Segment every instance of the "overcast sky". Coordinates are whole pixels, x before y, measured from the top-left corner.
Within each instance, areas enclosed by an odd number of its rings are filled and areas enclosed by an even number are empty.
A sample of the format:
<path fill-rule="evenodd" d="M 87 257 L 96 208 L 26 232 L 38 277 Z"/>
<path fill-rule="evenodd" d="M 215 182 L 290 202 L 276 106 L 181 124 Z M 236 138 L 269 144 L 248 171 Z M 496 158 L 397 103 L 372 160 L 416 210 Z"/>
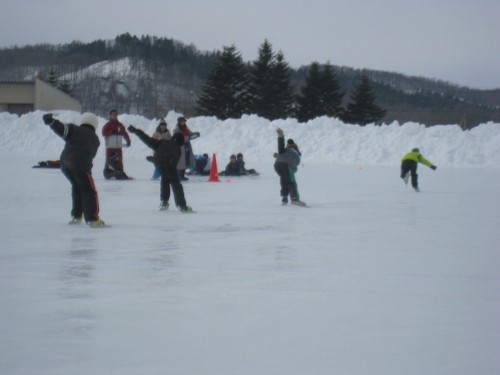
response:
<path fill-rule="evenodd" d="M 114 39 L 117 35 L 127 32 L 138 36 L 147 35 L 172 38 L 187 44 L 192 44 L 202 51 L 213 51 L 234 44 L 245 61 L 254 60 L 263 41 L 267 38 L 275 51 L 282 51 L 287 62 L 294 68 L 316 61 L 336 65 L 396 72 L 411 75 L 438 79 L 476 88 L 500 88 L 500 0 L 259 0 L 150 0 L 134 1 L 112 0 L 17 0 L 2 2 L 0 9 L 0 47 L 41 43 L 68 43 L 75 40 L 90 42 L 97 39 Z"/>

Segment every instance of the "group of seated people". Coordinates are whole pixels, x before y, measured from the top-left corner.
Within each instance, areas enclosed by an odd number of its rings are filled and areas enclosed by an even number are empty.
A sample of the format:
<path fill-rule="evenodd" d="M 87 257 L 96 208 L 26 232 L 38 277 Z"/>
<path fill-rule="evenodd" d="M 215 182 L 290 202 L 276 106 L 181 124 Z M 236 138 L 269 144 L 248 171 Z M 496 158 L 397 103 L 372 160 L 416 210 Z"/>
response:
<path fill-rule="evenodd" d="M 230 157 L 230 160 L 226 167 L 224 171 L 218 173 L 221 176 L 233 176 L 258 175 L 260 174 L 254 170 L 256 169 L 245 169 L 245 162 L 241 153 L 239 153 L 236 155 L 232 154 Z"/>
<path fill-rule="evenodd" d="M 254 170 L 256 169 L 245 169 L 245 162 L 242 153 L 238 153 L 237 155 L 232 154 L 230 157 L 230 160 L 226 167 L 224 171 L 219 172 L 218 175 L 223 176 L 233 176 L 258 175 L 260 174 Z M 195 156 L 195 169 L 188 172 L 188 174 L 193 175 L 199 175 L 206 176 L 210 175 L 211 167 L 211 161 L 207 153 Z"/>

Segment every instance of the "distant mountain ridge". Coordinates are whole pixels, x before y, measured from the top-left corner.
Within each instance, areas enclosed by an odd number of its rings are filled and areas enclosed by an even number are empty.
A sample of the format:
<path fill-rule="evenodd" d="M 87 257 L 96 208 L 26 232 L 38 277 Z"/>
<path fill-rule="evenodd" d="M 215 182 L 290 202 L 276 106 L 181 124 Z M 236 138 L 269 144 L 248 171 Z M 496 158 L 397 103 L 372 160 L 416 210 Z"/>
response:
<path fill-rule="evenodd" d="M 123 113 L 137 114 L 151 118 L 158 118 L 173 110 L 191 117 L 195 112 L 195 106 L 202 87 L 221 51 L 202 52 L 192 45 L 188 45 L 172 39 L 147 36 L 138 37 L 127 34 L 118 35 L 113 41 L 98 40 L 90 43 L 74 42 L 62 45 L 43 44 L 0 49 L 0 80 L 30 80 L 37 76 L 69 89 L 71 95 L 82 103 L 84 110 L 91 110 L 104 117 L 112 107 Z M 345 94 L 344 99 L 346 103 L 362 72 L 372 81 L 378 104 L 387 110 L 386 123 L 397 121 L 401 123 L 411 121 L 428 125 L 443 124 L 458 124 L 466 129 L 490 121 L 500 122 L 500 89 L 492 90 L 473 89 L 438 80 L 404 75 L 399 73 L 336 66 L 332 64 Z M 292 83 L 298 93 L 308 71 L 308 65 L 291 70 Z"/>

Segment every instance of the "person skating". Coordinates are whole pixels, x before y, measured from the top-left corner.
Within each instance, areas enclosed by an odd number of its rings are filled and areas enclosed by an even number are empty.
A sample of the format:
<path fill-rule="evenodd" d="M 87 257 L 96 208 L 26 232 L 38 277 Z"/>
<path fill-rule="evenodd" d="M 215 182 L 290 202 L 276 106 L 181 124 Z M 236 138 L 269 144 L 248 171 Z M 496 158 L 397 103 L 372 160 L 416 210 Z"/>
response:
<path fill-rule="evenodd" d="M 92 175 L 93 160 L 100 145 L 96 130 L 98 123 L 97 117 L 92 113 L 87 112 L 82 115 L 80 121 L 80 126 L 72 124 L 65 124 L 55 119 L 51 113 L 43 115 L 43 122 L 65 141 L 65 146 L 60 156 L 61 171 L 70 182 L 72 189 L 72 208 L 71 213 L 72 219 L 68 224 L 78 224 L 82 222 L 82 216 L 87 224 L 93 228 L 104 227 L 105 223 L 99 217 L 99 206 L 98 195 Z"/>
<path fill-rule="evenodd" d="M 434 170 L 438 169 L 435 165 L 423 157 L 418 148 L 413 148 L 410 152 L 404 155 L 401 159 L 401 177 L 407 185 L 409 177 L 411 175 L 411 184 L 415 191 L 419 192 L 417 168 L 419 162 L 420 163 L 429 167 Z"/>
<path fill-rule="evenodd" d="M 125 126 L 118 120 L 118 111 L 114 109 L 110 111 L 109 118 L 108 122 L 104 125 L 102 130 L 102 134 L 105 140 L 106 154 L 106 162 L 110 159 L 112 154 L 116 154 L 116 162 L 119 163 L 121 171 L 124 171 L 122 146 L 123 148 L 123 140 L 125 139 L 127 147 L 130 147 L 131 143 L 130 137 L 126 130 Z"/>
<path fill-rule="evenodd" d="M 278 152 L 275 154 L 276 160 L 274 164 L 274 168 L 280 178 L 280 185 L 281 187 L 280 194 L 282 198 L 282 204 L 287 205 L 289 196 L 292 204 L 301 206 L 305 206 L 306 204 L 300 200 L 295 174 L 301 159 L 301 154 L 298 147 L 292 139 L 289 139 L 285 148 L 284 133 L 280 128 L 277 128 L 278 139 Z"/>
<path fill-rule="evenodd" d="M 187 206 L 185 198 L 184 191 L 177 172 L 177 166 L 181 153 L 181 147 L 184 143 L 184 136 L 180 133 L 175 133 L 172 138 L 168 140 L 164 139 L 156 139 L 151 137 L 131 124 L 128 128 L 129 132 L 135 134 L 149 147 L 154 150 L 153 162 L 155 166 L 160 172 L 160 183 L 161 187 L 160 196 L 160 210 L 168 209 L 170 194 L 170 188 L 172 188 L 176 205 L 181 212 L 192 212 L 192 208 Z"/>

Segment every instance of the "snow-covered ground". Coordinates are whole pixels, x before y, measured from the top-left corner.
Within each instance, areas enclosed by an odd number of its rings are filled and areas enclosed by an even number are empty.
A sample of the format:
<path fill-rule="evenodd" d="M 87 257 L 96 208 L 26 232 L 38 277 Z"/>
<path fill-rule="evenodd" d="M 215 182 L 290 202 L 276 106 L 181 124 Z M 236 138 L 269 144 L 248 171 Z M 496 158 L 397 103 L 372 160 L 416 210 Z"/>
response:
<path fill-rule="evenodd" d="M 101 202 L 101 217 L 113 227 L 97 230 L 82 226 L 69 226 L 70 186 L 58 170 L 31 169 L 40 160 L 57 159 L 64 142 L 41 123 L 41 112 L 20 117 L 0 113 L 1 218 L 0 223 L 0 374 L 16 375 L 101 374 L 308 374 L 391 375 L 410 374 L 496 375 L 500 370 L 500 258 L 499 254 L 500 124 L 485 124 L 465 133 L 453 126 L 428 128 L 416 124 L 358 127 L 323 118 L 301 125 L 290 120 L 272 122 L 254 117 L 222 122 L 209 118 L 189 119 L 188 125 L 203 135 L 193 143 L 196 152 L 216 153 L 220 171 L 231 153 L 243 152 L 249 166 L 261 172 L 259 177 L 223 178 L 217 183 L 207 182 L 207 177 L 192 177 L 184 186 L 188 203 L 196 209 L 197 213 L 158 212 L 159 183 L 150 180 L 152 165 L 143 159 L 150 151 L 132 134 L 132 147 L 125 150 L 125 168 L 134 181 L 105 181 L 102 176 L 104 147 L 100 151 L 93 170 Z M 278 178 L 272 168 L 276 126 L 298 143 L 305 157 L 297 175 L 301 196 L 312 208 L 280 206 Z M 399 179 L 399 157 L 416 145 L 439 169 L 435 171 L 419 166 L 422 193 L 415 193 Z M 119 119 L 135 124 L 151 133 L 157 122 L 126 114 Z M 66 111 L 57 115 L 64 121 L 77 121 L 79 115 Z M 174 126 L 176 114 L 168 114 L 169 129 Z"/>

